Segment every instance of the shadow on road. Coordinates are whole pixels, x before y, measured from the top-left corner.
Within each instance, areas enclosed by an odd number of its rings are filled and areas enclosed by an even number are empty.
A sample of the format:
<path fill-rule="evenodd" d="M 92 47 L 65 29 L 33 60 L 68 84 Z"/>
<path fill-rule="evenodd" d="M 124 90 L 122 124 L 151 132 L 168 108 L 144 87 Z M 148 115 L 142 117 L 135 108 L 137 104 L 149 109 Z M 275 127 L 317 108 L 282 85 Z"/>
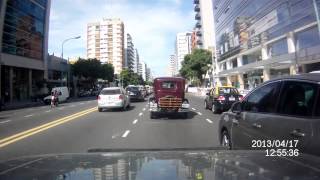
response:
<path fill-rule="evenodd" d="M 124 111 L 122 108 L 117 108 L 107 109 L 103 109 L 102 113 L 103 112 L 123 112 L 130 111 L 136 108 L 134 107 L 136 106 L 130 105 L 130 107 Z"/>
<path fill-rule="evenodd" d="M 160 119 L 161 120 L 190 120 L 194 118 L 194 117 L 198 114 L 192 111 L 191 110 L 188 114 L 188 117 L 187 118 L 183 118 L 182 114 L 177 113 L 167 114 L 158 114 L 158 117 L 155 119 L 154 120 Z"/>

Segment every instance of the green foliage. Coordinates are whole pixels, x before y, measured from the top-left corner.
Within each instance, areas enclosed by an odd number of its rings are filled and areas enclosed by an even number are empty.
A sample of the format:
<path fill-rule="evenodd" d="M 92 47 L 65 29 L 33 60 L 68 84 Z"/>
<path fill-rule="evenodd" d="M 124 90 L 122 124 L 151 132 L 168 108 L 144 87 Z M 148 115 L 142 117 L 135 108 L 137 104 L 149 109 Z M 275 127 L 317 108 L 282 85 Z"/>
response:
<path fill-rule="evenodd" d="M 184 57 L 184 61 L 182 62 L 182 66 L 179 72 L 181 76 L 190 80 L 193 80 L 198 83 L 203 82 L 203 78 L 202 76 L 204 73 L 205 75 L 208 69 L 209 71 L 209 66 L 207 65 L 211 64 L 212 60 L 212 56 L 210 51 L 202 49 L 195 49 L 191 54 L 187 55 Z"/>
<path fill-rule="evenodd" d="M 127 86 L 130 85 L 144 85 L 144 82 L 142 77 L 138 75 L 138 74 L 126 69 L 125 69 L 121 71 L 120 76 L 120 80 L 121 78 L 125 88 Z"/>
<path fill-rule="evenodd" d="M 95 59 L 82 59 L 78 58 L 80 59 L 72 65 L 72 72 L 73 72 L 75 76 L 82 77 L 83 77 L 93 82 L 97 80 L 99 78 L 101 78 L 105 80 L 112 81 L 113 79 L 114 69 L 112 65 L 113 64 L 101 64 L 101 62 L 99 60 Z"/>

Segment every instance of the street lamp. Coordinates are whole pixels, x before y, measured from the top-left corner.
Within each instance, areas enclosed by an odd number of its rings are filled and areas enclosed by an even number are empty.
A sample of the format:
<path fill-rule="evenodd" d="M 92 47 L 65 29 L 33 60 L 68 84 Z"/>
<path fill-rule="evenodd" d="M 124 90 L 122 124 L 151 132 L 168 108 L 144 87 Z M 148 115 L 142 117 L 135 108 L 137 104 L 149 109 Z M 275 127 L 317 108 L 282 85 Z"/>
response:
<path fill-rule="evenodd" d="M 75 37 L 69 38 L 64 40 L 62 43 L 62 46 L 61 57 L 63 61 L 63 56 L 64 44 L 68 41 L 73 39 L 77 39 L 81 38 L 81 36 L 77 36 Z M 68 73 L 67 80 L 68 88 L 70 88 L 70 71 L 69 62 L 69 58 L 67 62 L 68 68 Z M 63 77 L 63 73 L 61 68 L 61 86 L 63 86 L 63 82 L 62 81 Z"/>

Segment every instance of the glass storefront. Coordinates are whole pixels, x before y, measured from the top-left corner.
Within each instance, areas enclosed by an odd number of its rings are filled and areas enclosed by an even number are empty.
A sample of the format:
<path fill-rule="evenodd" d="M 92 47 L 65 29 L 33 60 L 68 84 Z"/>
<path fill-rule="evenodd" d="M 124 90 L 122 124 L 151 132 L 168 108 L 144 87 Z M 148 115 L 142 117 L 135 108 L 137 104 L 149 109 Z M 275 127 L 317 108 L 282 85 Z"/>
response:
<path fill-rule="evenodd" d="M 255 0 L 238 0 L 234 1 L 228 0 L 216 0 L 218 1 L 213 1 L 214 13 L 216 28 L 216 41 L 219 57 L 218 61 L 221 61 L 235 54 L 232 52 L 239 48 L 243 51 L 261 45 L 261 43 L 273 39 L 293 30 L 316 21 L 313 5 L 311 0 L 271 0 L 267 1 Z M 288 52 L 286 42 L 282 40 L 272 44 L 269 48 L 269 52 L 271 56 L 277 56 Z M 297 36 L 312 36 L 315 32 L 311 31 Z M 300 41 L 300 47 L 307 46 L 306 44 L 310 40 Z"/>
<path fill-rule="evenodd" d="M 318 45 L 320 45 L 320 42 L 318 30 L 317 26 L 315 26 L 313 27 L 308 29 L 297 33 L 295 34 L 296 38 L 296 46 L 297 50 L 301 50 L 307 48 Z"/>
<path fill-rule="evenodd" d="M 44 25 L 45 19 L 46 6 L 47 0 L 37 0 L 36 2 L 29 0 L 8 0 L 7 3 L 3 31 L 2 52 L 10 54 L 22 56 L 42 60 L 43 58 L 44 29 L 45 29 Z"/>

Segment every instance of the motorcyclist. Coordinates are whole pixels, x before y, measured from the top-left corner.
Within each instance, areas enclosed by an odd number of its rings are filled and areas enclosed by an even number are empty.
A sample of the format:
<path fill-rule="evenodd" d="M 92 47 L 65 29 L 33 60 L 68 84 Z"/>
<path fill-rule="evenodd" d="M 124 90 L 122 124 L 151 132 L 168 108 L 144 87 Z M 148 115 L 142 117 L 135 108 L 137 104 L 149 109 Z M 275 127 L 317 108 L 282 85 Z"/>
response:
<path fill-rule="evenodd" d="M 56 90 L 52 92 L 51 97 L 51 107 L 56 107 L 58 104 L 57 100 L 58 102 L 58 93 Z"/>

